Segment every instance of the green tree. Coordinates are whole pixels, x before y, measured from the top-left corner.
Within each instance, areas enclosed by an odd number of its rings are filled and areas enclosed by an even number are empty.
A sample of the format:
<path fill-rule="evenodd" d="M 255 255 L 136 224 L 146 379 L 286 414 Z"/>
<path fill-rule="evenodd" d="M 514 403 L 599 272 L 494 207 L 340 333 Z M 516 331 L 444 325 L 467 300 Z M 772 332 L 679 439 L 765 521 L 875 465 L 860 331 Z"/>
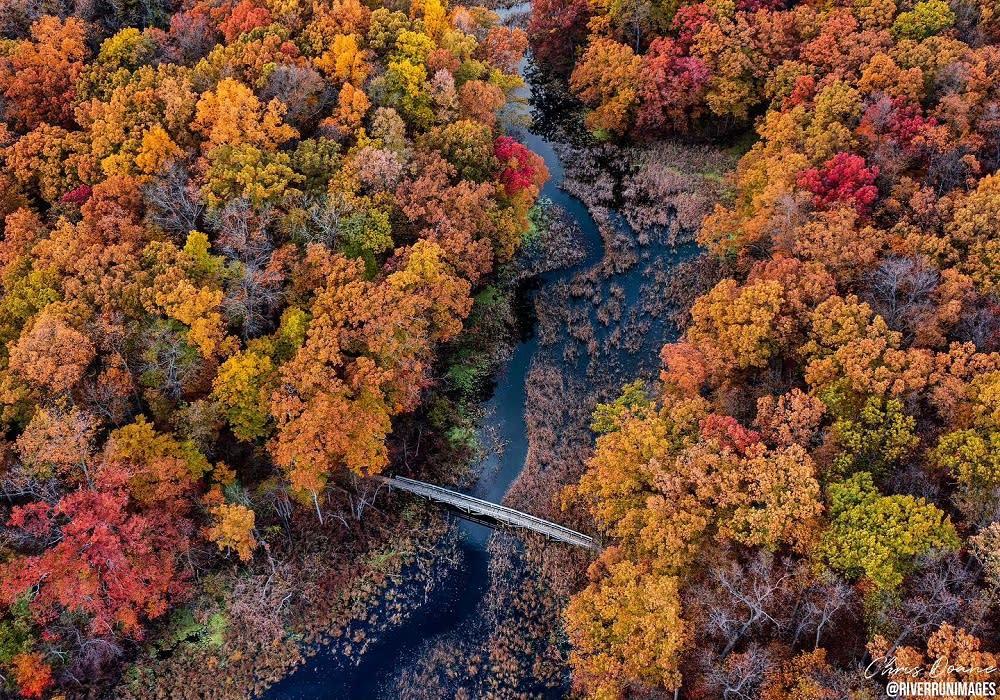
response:
<path fill-rule="evenodd" d="M 840 476 L 846 476 L 858 471 L 865 471 L 880 479 L 885 477 L 893 466 L 901 461 L 920 441 L 915 434 L 916 420 L 904 412 L 902 402 L 897 399 L 883 400 L 877 397 L 869 397 L 857 416 L 840 418 L 833 424 L 833 436 L 840 451 L 833 461 L 833 472 Z"/>
<path fill-rule="evenodd" d="M 386 105 L 394 108 L 416 128 L 425 128 L 433 122 L 434 115 L 431 106 L 431 98 L 427 78 L 427 72 L 425 67 L 405 59 L 390 62 L 384 77 L 386 96 Z"/>
<path fill-rule="evenodd" d="M 622 386 L 622 394 L 612 402 L 607 404 L 597 404 L 592 416 L 591 430 L 598 433 L 609 433 L 620 429 L 623 416 L 651 407 L 651 402 L 646 393 L 644 383 L 640 380 Z"/>
<path fill-rule="evenodd" d="M 937 465 L 945 469 L 959 486 L 955 498 L 962 511 L 974 522 L 992 514 L 1000 494 L 1000 432 L 994 431 L 984 432 L 971 429 L 952 431 L 942 436 L 937 446 L 932 452 L 931 457 Z"/>
<path fill-rule="evenodd" d="M 911 39 L 919 41 L 942 31 L 954 25 L 956 18 L 948 3 L 943 0 L 926 0 L 916 4 L 911 11 L 899 14 L 892 27 L 892 31 L 895 36 L 902 39 Z"/>
<path fill-rule="evenodd" d="M 905 495 L 882 496 L 875 486 L 871 474 L 860 471 L 845 482 L 831 484 L 828 491 L 832 521 L 822 536 L 819 552 L 821 558 L 826 564 L 852 578 L 866 577 L 879 591 L 890 592 L 898 589 L 917 557 L 933 549 L 956 549 L 961 544 L 948 517 L 940 509 L 921 498 Z"/>

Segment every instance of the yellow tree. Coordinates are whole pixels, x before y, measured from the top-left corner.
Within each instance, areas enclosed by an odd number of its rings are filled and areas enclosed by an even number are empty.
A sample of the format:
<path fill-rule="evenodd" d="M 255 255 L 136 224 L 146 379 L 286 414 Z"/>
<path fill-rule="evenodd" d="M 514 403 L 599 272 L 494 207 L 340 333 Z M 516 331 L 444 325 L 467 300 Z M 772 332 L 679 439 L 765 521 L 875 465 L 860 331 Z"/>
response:
<path fill-rule="evenodd" d="M 587 128 L 623 134 L 631 127 L 637 103 L 638 78 L 642 60 L 630 47 L 610 39 L 600 38 L 592 42 L 580 60 L 570 79 L 570 86 L 584 103 L 595 108 L 586 117 Z"/>
<path fill-rule="evenodd" d="M 1000 175 L 993 174 L 983 178 L 972 193 L 960 199 L 952 218 L 945 227 L 945 240 L 951 248 L 945 262 L 956 266 L 975 280 L 978 288 L 985 294 L 996 293 L 1000 288 L 1000 208 Z"/>
<path fill-rule="evenodd" d="M 662 688 L 673 689 L 680 686 L 679 658 L 688 640 L 687 626 L 682 617 L 678 578 L 672 576 L 653 574 L 626 560 L 619 560 L 613 550 L 607 550 L 599 561 L 592 566 L 590 574 L 595 581 L 572 599 L 565 613 L 566 631 L 573 648 L 569 658 L 574 671 L 574 683 L 595 700 L 620 700 L 627 697 L 626 691 L 639 685 L 652 690 Z"/>
<path fill-rule="evenodd" d="M 211 91 L 205 92 L 197 103 L 195 119 L 189 127 L 193 130 L 199 132 L 206 138 L 203 147 L 206 152 L 221 146 L 236 146 L 247 144 L 269 150 L 299 135 L 296 130 L 282 121 L 286 107 L 279 100 L 273 99 L 266 105 L 262 105 L 254 93 L 242 83 L 232 78 L 225 78 Z"/>
<path fill-rule="evenodd" d="M 274 366 L 270 357 L 251 351 L 238 353 L 227 359 L 220 367 L 213 384 L 212 396 L 221 406 L 236 437 L 242 440 L 252 440 L 267 435 L 267 423 L 270 416 L 269 410 L 270 384 L 274 376 Z"/>
<path fill-rule="evenodd" d="M 206 534 L 209 540 L 215 542 L 219 549 L 224 551 L 234 550 L 242 561 L 249 561 L 252 557 L 258 543 L 255 535 L 255 512 L 251 509 L 239 504 L 221 504 L 211 509 L 214 520 L 212 526 L 208 528 Z"/>
<path fill-rule="evenodd" d="M 692 322 L 684 338 L 702 353 L 709 373 L 716 381 L 721 381 L 741 370 L 765 367 L 781 346 L 783 339 L 778 337 L 777 324 L 785 293 L 780 282 L 773 280 L 763 281 L 741 287 L 735 280 L 727 279 L 717 284 L 710 292 L 697 300 L 691 310 Z"/>
<path fill-rule="evenodd" d="M 367 52 L 360 47 L 360 37 L 355 34 L 337 34 L 333 39 L 329 48 L 315 62 L 316 67 L 325 73 L 330 79 L 339 84 L 348 83 L 355 87 L 361 88 L 371 71 L 371 67 L 367 61 Z"/>

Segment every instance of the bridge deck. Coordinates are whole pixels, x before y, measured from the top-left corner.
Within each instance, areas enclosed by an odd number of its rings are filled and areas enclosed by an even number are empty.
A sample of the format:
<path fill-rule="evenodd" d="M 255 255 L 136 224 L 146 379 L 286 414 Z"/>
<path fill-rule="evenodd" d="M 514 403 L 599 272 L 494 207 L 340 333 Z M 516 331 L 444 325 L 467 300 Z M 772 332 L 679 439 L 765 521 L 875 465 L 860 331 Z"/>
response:
<path fill-rule="evenodd" d="M 600 549 L 592 538 L 568 528 L 520 511 L 427 483 L 403 477 L 380 477 L 391 487 L 446 504 L 466 512 L 487 517 L 510 526 L 527 529 L 544 535 L 552 539 L 577 546 L 595 550 Z"/>

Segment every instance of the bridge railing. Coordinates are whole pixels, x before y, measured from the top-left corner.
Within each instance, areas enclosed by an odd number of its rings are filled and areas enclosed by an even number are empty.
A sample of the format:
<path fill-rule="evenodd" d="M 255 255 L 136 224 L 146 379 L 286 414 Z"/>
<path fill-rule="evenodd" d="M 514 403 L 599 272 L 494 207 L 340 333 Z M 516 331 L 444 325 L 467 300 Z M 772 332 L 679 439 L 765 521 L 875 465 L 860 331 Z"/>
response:
<path fill-rule="evenodd" d="M 398 476 L 390 477 L 382 476 L 381 480 L 389 485 L 426 498 L 448 504 L 465 511 L 487 516 L 505 524 L 531 530 L 564 542 L 591 549 L 599 549 L 593 538 L 566 527 L 520 511 L 448 489 L 416 480 Z"/>

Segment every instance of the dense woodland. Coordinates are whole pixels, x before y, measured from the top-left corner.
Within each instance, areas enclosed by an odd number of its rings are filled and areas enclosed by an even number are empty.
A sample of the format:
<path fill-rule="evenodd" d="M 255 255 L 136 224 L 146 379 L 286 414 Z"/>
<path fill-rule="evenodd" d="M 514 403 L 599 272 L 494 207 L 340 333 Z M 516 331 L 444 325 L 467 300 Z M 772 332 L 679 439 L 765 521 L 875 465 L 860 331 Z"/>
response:
<path fill-rule="evenodd" d="M 597 700 L 654 697 L 797 700 L 883 698 L 885 677 L 865 678 L 864 665 L 887 655 L 916 666 L 944 656 L 962 668 L 1000 666 L 1000 53 L 1000 8 L 987 0 L 717 1 L 535 0 L 527 32 L 506 28 L 487 10 L 426 0 L 0 0 L 0 422 L 0 695 L 99 695 L 133 662 L 133 688 L 158 684 L 139 667 L 150 642 L 180 665 L 171 636 L 224 652 L 187 658 L 188 671 L 224 676 L 255 652 L 228 645 L 231 636 L 287 642 L 284 622 L 266 615 L 293 597 L 286 549 L 296 522 L 315 523 L 327 541 L 369 538 L 358 524 L 372 500 L 370 477 L 412 453 L 394 442 L 421 414 L 445 437 L 423 450 L 473 440 L 453 403 L 427 400 L 441 381 L 439 363 L 494 301 L 493 276 L 535 232 L 533 206 L 547 175 L 543 162 L 505 132 L 501 113 L 522 81 L 516 69 L 529 45 L 542 70 L 566 80 L 596 141 L 636 144 L 657 140 L 727 141 L 753 129 L 758 137 L 699 226 L 698 241 L 724 278 L 691 304 L 680 339 L 662 348 L 659 381 L 631 383 L 592 416 L 597 447 L 561 500 L 573 519 L 584 512 L 605 546 L 562 616 L 576 693 Z M 479 345 L 447 379 L 466 387 L 484 372 Z M 323 571 L 311 604 L 352 586 Z M 951 680 L 998 680 L 985 673 L 956 670 Z"/>
<path fill-rule="evenodd" d="M 634 1 L 536 0 L 529 33 L 537 57 L 562 74 L 588 109 L 586 124 L 601 138 L 712 138 L 753 126 L 759 138 L 741 160 L 726 195 L 700 227 L 699 241 L 730 273 L 692 305 L 683 337 L 664 348 L 658 384 L 632 383 L 594 414 L 597 449 L 579 483 L 565 492 L 566 506 L 585 506 L 609 545 L 589 571 L 590 584 L 573 598 L 565 618 L 576 685 L 588 696 L 605 700 L 679 694 L 685 698 L 839 699 L 884 697 L 884 676 L 867 681 L 862 671 L 868 662 L 894 654 L 902 665 L 919 666 L 942 657 L 964 668 L 1000 666 L 1000 322 L 1000 174 L 1000 21 L 995 3 L 960 0 L 805 2 L 730 0 L 687 4 Z M 947 671 L 938 680 L 995 680 L 988 672 Z"/>
<path fill-rule="evenodd" d="M 35 698 L 60 690 L 80 691 L 109 677 L 154 623 L 200 590 L 206 573 L 236 561 L 268 556 L 282 527 L 257 528 L 256 510 L 304 512 L 323 522 L 329 489 L 385 469 L 394 417 L 414 411 L 431 379 L 437 348 L 460 332 L 486 277 L 517 250 L 546 171 L 542 162 L 499 129 L 496 115 L 521 80 L 515 71 L 528 42 L 523 31 L 500 28 L 493 13 L 426 0 L 369 7 L 354 0 L 78 2 L 11 0 L 0 3 L 0 222 L 0 406 L 4 527 L 0 547 L 0 690 Z M 207 636 L 224 634 L 222 618 Z M 360 517 L 364 498 L 350 502 Z"/>

